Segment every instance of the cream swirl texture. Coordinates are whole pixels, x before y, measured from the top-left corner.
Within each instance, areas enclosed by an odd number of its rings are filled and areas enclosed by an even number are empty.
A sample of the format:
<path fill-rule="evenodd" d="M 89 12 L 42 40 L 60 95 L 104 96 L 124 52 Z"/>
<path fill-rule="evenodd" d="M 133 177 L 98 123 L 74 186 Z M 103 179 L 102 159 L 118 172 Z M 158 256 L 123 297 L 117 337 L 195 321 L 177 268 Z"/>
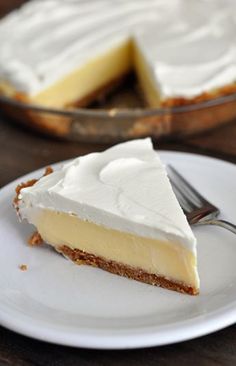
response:
<path fill-rule="evenodd" d="M 119 144 L 101 153 L 93 153 L 76 159 L 51 174 L 40 179 L 35 185 L 21 190 L 20 203 L 20 216 L 34 224 L 34 217 L 40 209 L 50 209 L 75 215 L 81 218 L 106 227 L 155 239 L 161 239 L 166 241 L 173 240 L 187 247 L 195 253 L 196 247 L 196 240 L 179 205 L 173 192 L 164 168 L 157 154 L 153 149 L 151 139 L 143 139 Z"/>

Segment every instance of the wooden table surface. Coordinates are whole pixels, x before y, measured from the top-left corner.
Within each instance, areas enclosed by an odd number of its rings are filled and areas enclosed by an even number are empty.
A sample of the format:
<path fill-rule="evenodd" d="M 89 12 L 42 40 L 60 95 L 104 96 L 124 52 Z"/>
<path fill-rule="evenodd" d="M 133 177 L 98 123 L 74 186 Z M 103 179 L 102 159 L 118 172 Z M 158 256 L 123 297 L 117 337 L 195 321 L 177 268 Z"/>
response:
<path fill-rule="evenodd" d="M 190 341 L 181 343 L 175 345 L 136 350 L 116 351 L 98 351 L 72 348 L 54 345 L 30 339 L 0 327 L 0 365 L 20 366 L 39 365 L 45 366 L 54 365 L 84 365 L 88 366 L 97 365 L 109 366 L 122 365 L 150 366 L 169 365 L 207 365 L 212 366 L 227 365 L 231 366 L 236 365 L 236 325 L 213 334 Z M 58 161 L 95 151 L 103 150 L 106 146 L 100 144 L 70 143 L 43 137 L 19 127 L 0 113 L 0 187 L 22 175 L 38 168 Z M 236 163 L 236 120 L 235 122 L 200 136 L 191 137 L 180 142 L 159 143 L 157 147 L 164 149 L 186 151 L 217 157 Z M 0 16 L 22 3 L 24 0 L 0 0 Z"/>

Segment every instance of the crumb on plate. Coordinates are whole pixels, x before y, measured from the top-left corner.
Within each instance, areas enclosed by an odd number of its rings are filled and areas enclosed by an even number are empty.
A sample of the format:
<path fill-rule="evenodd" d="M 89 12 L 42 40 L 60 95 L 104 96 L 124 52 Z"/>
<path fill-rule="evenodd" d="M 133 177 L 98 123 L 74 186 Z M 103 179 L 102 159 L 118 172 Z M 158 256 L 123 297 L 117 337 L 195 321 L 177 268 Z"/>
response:
<path fill-rule="evenodd" d="M 39 233 L 38 232 L 34 232 L 30 237 L 28 240 L 28 244 L 31 246 L 37 246 L 42 244 L 43 242 L 43 241 Z"/>
<path fill-rule="evenodd" d="M 25 264 L 21 264 L 20 266 L 19 264 L 19 269 L 22 271 L 27 271 L 28 270 L 28 266 Z"/>

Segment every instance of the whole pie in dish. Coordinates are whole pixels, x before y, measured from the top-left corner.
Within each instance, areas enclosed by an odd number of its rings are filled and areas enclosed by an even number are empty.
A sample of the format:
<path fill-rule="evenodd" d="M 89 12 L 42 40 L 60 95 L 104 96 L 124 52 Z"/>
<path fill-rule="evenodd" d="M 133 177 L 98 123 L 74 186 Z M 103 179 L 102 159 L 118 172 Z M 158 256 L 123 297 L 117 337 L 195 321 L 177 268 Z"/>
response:
<path fill-rule="evenodd" d="M 62 108 L 75 105 L 85 106 L 107 91 L 133 69 L 136 73 L 147 105 L 154 107 L 165 105 L 169 106 L 197 102 L 236 91 L 235 81 L 236 77 L 236 44 L 235 40 L 236 24 L 234 15 L 236 10 L 235 2 L 227 0 L 210 1 L 206 0 L 198 1 L 175 0 L 171 2 L 160 0 L 88 0 L 55 0 L 51 1 L 32 0 L 0 21 L 0 93 L 11 98 L 43 106 Z"/>
<path fill-rule="evenodd" d="M 139 281 L 188 294 L 195 295 L 199 293 L 199 279 L 197 269 L 196 240 L 184 214 L 173 192 L 164 167 L 153 147 L 150 139 L 143 139 L 119 144 L 101 153 L 93 153 L 76 159 L 66 164 L 59 169 L 44 176 L 38 180 L 30 181 L 17 187 L 17 195 L 14 202 L 20 219 L 25 219 L 36 227 L 37 233 L 32 239 L 32 243 L 38 243 L 42 239 L 56 250 L 78 264 L 86 264 L 98 267 L 107 271 Z"/>

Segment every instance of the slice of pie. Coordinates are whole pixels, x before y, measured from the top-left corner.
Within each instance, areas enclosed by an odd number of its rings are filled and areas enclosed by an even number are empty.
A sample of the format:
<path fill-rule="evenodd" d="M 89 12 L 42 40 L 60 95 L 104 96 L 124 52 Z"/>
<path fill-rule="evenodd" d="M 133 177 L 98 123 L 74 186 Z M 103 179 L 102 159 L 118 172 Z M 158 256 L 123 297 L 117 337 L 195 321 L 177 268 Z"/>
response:
<path fill-rule="evenodd" d="M 197 269 L 196 246 L 196 240 L 184 214 L 173 192 L 165 170 L 157 154 L 154 150 L 150 139 L 143 139 L 119 144 L 101 153 L 92 153 L 74 160 L 66 164 L 61 168 L 36 180 L 18 186 L 15 204 L 20 219 L 25 219 L 36 227 L 37 233 L 36 241 L 42 239 L 58 251 L 78 264 L 87 264 L 101 268 L 110 272 L 131 278 L 136 280 L 193 295 L 198 294 L 199 290 L 199 279 Z"/>

